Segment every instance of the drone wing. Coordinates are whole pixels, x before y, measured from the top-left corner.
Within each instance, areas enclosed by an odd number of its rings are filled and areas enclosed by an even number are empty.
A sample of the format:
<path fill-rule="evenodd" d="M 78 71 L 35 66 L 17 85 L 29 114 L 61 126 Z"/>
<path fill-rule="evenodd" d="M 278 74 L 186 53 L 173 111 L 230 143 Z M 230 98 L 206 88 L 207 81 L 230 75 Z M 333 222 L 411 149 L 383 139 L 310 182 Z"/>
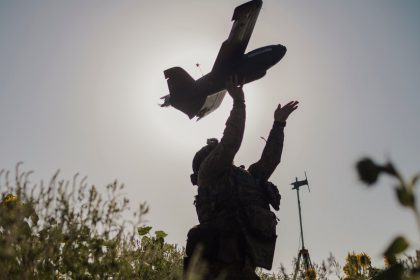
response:
<path fill-rule="evenodd" d="M 220 49 L 212 70 L 213 71 L 217 71 L 220 69 L 228 69 L 243 56 L 254 28 L 256 22 L 262 5 L 262 0 L 252 0 L 235 8 L 232 20 L 234 22 L 230 33 L 228 39 L 224 41 Z"/>

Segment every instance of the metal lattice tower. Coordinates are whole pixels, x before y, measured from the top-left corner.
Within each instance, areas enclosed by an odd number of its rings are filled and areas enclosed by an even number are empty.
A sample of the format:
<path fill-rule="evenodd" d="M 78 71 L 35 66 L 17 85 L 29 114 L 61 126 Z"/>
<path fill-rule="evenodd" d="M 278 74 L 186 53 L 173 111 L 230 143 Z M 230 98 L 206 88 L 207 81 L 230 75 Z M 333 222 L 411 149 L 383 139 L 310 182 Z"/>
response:
<path fill-rule="evenodd" d="M 309 254 L 309 251 L 305 248 L 304 241 L 303 229 L 301 204 L 300 199 L 299 193 L 300 187 L 307 185 L 310 192 L 309 185 L 306 175 L 306 171 L 305 174 L 305 180 L 298 181 L 298 178 L 296 177 L 294 182 L 291 183 L 293 186 L 292 190 L 296 190 L 297 192 L 298 209 L 299 213 L 300 231 L 301 238 L 302 242 L 302 246 L 299 251 L 297 260 L 294 273 L 293 280 L 296 280 L 298 272 L 299 272 L 300 264 L 301 259 L 303 259 L 303 264 L 305 268 L 305 270 L 312 269 L 314 269 L 313 268 Z"/>

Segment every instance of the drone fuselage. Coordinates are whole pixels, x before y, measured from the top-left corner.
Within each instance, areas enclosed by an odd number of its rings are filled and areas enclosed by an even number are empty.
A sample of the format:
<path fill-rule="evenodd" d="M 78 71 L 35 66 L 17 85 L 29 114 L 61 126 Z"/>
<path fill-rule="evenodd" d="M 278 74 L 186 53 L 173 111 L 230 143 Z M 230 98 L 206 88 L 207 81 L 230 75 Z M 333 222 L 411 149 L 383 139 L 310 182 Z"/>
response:
<path fill-rule="evenodd" d="M 286 53 L 286 48 L 282 45 L 271 45 L 256 49 L 244 55 L 229 67 L 217 72 L 211 72 L 196 80 L 195 92 L 204 99 L 208 96 L 225 89 L 225 84 L 231 75 L 232 76 L 237 75 L 239 81 L 243 81 L 246 84 L 261 78 L 266 74 L 267 70 L 280 61 Z"/>

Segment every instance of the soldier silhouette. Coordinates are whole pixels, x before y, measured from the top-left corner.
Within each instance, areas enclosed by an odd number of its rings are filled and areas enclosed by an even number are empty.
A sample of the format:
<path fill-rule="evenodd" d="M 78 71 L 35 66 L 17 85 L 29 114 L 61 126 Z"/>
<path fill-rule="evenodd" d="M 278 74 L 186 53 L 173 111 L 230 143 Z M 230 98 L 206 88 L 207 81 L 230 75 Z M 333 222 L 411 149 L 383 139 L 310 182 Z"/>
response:
<path fill-rule="evenodd" d="M 184 262 L 184 271 L 186 276 L 191 267 L 191 260 L 194 254 L 198 252 L 200 260 L 208 267 L 203 279 L 251 280 L 260 279 L 255 272 L 256 267 L 271 269 L 277 235 L 276 230 L 277 218 L 270 208 L 270 204 L 275 210 L 279 210 L 281 196 L 276 186 L 268 181 L 280 161 L 283 147 L 284 134 L 283 132 L 288 116 L 297 109 L 298 101 L 292 101 L 282 107 L 280 103 L 274 113 L 274 122 L 260 160 L 253 164 L 247 170 L 242 166 L 238 167 L 233 164 L 234 157 L 239 149 L 243 138 L 246 117 L 244 93 L 242 89 L 242 84 L 235 75 L 226 82 L 226 87 L 233 100 L 233 106 L 220 142 L 213 138 L 207 140 L 207 145 L 200 149 L 194 157 L 192 165 L 194 173 L 190 176 L 192 184 L 198 186 L 198 193 L 195 199 L 196 210 L 200 224 L 194 227 L 189 231 Z"/>

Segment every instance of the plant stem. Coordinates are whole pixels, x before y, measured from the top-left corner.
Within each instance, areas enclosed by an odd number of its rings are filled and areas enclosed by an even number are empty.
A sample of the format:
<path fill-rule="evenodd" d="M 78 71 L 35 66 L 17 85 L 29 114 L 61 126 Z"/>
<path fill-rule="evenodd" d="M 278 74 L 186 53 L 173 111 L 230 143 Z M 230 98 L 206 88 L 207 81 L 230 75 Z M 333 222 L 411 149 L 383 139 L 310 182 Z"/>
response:
<path fill-rule="evenodd" d="M 415 215 L 418 228 L 419 232 L 420 235 L 420 214 L 418 210 L 417 211 L 417 207 L 414 207 L 413 210 Z"/>

